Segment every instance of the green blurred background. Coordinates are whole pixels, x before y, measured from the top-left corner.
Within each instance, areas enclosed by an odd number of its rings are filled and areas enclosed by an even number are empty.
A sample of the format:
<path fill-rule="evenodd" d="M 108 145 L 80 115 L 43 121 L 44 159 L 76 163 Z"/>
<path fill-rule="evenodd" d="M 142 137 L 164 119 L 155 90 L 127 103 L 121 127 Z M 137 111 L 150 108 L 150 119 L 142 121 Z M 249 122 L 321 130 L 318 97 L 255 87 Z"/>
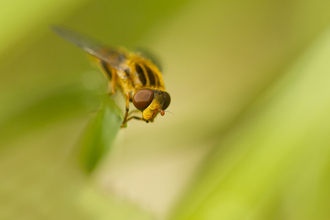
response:
<path fill-rule="evenodd" d="M 173 219 L 177 220 L 250 219 L 330 219 L 330 30 L 330 2 L 322 0 L 254 1 L 179 0 L 161 1 L 144 0 L 140 1 L 39 0 L 27 1 L 18 0 L 0 2 L 0 175 L 0 219 Z M 151 124 L 132 121 L 126 129 L 119 130 L 120 118 L 117 109 L 124 110 L 123 97 L 118 93 L 111 99 L 105 98 L 106 82 L 99 70 L 89 62 L 87 54 L 55 35 L 48 27 L 52 24 L 65 25 L 114 46 L 123 46 L 129 49 L 145 48 L 157 55 L 162 64 L 165 85 L 173 100 L 168 113 Z"/>

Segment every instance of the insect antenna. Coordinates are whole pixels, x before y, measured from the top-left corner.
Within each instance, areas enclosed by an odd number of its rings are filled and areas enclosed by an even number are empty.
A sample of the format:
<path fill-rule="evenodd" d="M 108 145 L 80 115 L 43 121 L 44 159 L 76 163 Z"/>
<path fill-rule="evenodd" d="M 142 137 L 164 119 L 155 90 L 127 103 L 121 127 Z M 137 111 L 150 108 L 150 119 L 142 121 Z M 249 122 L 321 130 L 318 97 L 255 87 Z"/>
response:
<path fill-rule="evenodd" d="M 174 113 L 166 110 L 163 110 L 166 112 L 167 114 L 167 112 L 172 114 L 175 115 Z"/>

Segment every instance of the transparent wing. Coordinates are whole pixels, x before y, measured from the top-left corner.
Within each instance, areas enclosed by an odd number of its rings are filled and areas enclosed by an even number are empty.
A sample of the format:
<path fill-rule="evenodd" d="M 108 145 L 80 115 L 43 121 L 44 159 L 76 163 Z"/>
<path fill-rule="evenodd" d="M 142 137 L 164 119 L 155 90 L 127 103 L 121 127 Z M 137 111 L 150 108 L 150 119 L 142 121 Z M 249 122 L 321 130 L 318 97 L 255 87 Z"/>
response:
<path fill-rule="evenodd" d="M 116 50 L 103 45 L 103 44 L 87 36 L 65 27 L 59 26 L 51 26 L 51 29 L 57 34 L 61 37 L 73 44 L 79 47 L 90 54 L 104 61 L 109 64 L 113 67 L 120 70 L 124 70 L 122 66 L 121 67 L 121 63 L 126 60 L 126 55 L 123 53 L 121 53 Z"/>

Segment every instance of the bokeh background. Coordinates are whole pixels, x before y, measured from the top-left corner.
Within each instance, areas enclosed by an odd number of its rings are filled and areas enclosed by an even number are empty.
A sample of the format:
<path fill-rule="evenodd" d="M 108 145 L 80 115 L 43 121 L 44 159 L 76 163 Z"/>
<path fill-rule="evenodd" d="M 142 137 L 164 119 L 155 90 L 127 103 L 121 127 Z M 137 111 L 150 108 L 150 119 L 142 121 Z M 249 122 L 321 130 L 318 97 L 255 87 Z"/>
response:
<path fill-rule="evenodd" d="M 177 220 L 194 219 L 330 219 L 330 22 L 330 2 L 322 0 L 253 1 L 181 0 L 160 1 L 108 0 L 56 0 L 6 1 L 0 3 L 0 218 L 5 219 L 173 219 Z M 127 128 L 119 130 L 120 111 L 124 109 L 123 99 L 119 93 L 110 99 L 105 98 L 106 82 L 99 70 L 90 62 L 86 53 L 55 35 L 48 27 L 52 24 L 65 25 L 114 46 L 124 46 L 129 49 L 146 48 L 161 60 L 166 87 L 173 100 L 168 113 L 151 124 L 132 121 Z"/>

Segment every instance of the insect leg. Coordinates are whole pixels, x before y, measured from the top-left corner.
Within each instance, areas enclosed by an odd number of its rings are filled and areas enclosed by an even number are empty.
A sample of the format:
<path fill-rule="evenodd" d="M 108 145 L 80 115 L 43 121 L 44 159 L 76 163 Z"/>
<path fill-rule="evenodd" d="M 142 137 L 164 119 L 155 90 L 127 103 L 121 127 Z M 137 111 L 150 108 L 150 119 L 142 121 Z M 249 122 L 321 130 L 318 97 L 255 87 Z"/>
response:
<path fill-rule="evenodd" d="M 131 120 L 132 119 L 141 120 L 145 121 L 145 120 L 141 117 L 136 116 L 132 116 L 128 118 L 127 121 Z M 148 123 L 150 121 L 146 121 Z"/>
<path fill-rule="evenodd" d="M 112 79 L 111 83 L 111 87 L 112 89 L 111 94 L 108 95 L 110 95 L 114 94 L 116 90 L 115 91 L 116 85 L 116 79 L 117 77 L 116 70 L 112 68 L 112 72 L 114 73 Z M 109 83 L 108 86 L 110 83 L 109 81 Z"/>
<path fill-rule="evenodd" d="M 131 95 L 130 93 L 126 93 L 125 96 L 126 102 L 125 115 L 123 120 L 122 125 L 121 127 L 125 127 L 128 120 L 127 121 L 129 109 L 129 100 L 131 99 Z"/>
<path fill-rule="evenodd" d="M 136 109 L 131 111 L 128 113 L 128 116 L 132 115 L 131 114 L 139 112 L 140 111 Z"/>

